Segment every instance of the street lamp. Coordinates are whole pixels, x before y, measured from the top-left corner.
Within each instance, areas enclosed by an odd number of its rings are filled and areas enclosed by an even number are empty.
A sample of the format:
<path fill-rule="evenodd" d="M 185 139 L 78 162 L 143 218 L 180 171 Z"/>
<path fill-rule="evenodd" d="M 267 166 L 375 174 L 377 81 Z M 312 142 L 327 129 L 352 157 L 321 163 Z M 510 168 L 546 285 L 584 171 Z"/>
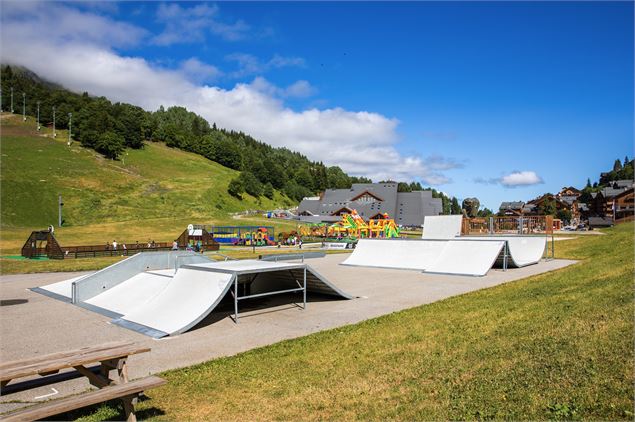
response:
<path fill-rule="evenodd" d="M 26 121 L 25 108 L 25 101 L 26 95 L 23 91 L 23 121 Z"/>
<path fill-rule="evenodd" d="M 14 91 L 12 86 L 10 89 L 11 102 L 11 106 L 10 109 L 11 113 L 14 113 L 13 98 L 13 93 Z"/>
<path fill-rule="evenodd" d="M 56 126 L 55 122 L 56 116 L 55 114 L 56 110 L 55 106 L 52 107 L 53 115 L 53 136 L 55 139 L 56 135 Z"/>
<path fill-rule="evenodd" d="M 39 132 L 41 128 L 40 123 L 40 101 L 37 101 L 37 129 Z"/>
<path fill-rule="evenodd" d="M 71 145 L 71 141 L 72 123 L 72 113 L 68 113 L 69 120 L 68 135 L 68 140 L 67 145 L 69 146 Z"/>

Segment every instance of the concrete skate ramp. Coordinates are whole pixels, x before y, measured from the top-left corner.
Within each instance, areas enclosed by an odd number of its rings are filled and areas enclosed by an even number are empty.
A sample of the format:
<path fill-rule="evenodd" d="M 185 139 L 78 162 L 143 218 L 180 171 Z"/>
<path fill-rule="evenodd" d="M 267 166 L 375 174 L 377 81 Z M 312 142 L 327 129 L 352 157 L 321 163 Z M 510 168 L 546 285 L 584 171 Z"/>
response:
<path fill-rule="evenodd" d="M 451 239 L 461 235 L 462 215 L 444 215 L 442 216 L 425 216 L 424 221 L 422 239 Z"/>
<path fill-rule="evenodd" d="M 437 260 L 443 251 L 447 242 L 446 240 L 422 240 L 414 239 L 410 240 L 400 239 L 360 239 L 352 253 L 341 265 L 398 269 L 415 270 L 424 271 Z"/>
<path fill-rule="evenodd" d="M 538 263 L 544 255 L 547 242 L 546 236 L 497 236 L 466 236 L 461 239 L 494 240 L 503 240 L 507 242 L 509 255 L 508 266 L 517 267 L 522 267 Z"/>
<path fill-rule="evenodd" d="M 436 261 L 425 269 L 425 272 L 434 273 L 458 275 L 483 276 L 492 268 L 497 258 L 503 250 L 505 245 L 505 240 L 463 240 L 459 241 L 451 240 L 446 243 L 442 252 Z"/>
<path fill-rule="evenodd" d="M 115 324 L 144 333 L 155 338 L 182 333 L 196 325 L 215 308 L 231 287 L 233 279 L 233 274 L 214 272 L 210 272 L 184 268 L 180 268 L 163 289 L 149 300 L 135 309 L 119 318 L 111 321 Z"/>

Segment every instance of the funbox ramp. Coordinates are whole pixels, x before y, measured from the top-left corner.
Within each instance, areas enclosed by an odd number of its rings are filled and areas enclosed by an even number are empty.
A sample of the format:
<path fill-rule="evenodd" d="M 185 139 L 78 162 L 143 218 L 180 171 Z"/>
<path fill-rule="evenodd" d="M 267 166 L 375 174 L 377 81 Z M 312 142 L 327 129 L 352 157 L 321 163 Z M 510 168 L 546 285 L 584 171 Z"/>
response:
<path fill-rule="evenodd" d="M 461 235 L 462 221 L 462 215 L 444 215 L 440 216 L 425 216 L 424 219 L 422 239 L 451 239 Z"/>
<path fill-rule="evenodd" d="M 504 247 L 505 240 L 487 239 L 474 240 L 438 239 L 407 240 L 395 239 L 360 239 L 353 252 L 341 265 L 397 269 L 419 270 L 425 272 L 460 275 L 483 276 L 493 266 Z"/>
<path fill-rule="evenodd" d="M 306 268 L 307 292 L 339 297 L 346 299 L 353 299 L 351 295 L 343 291 L 308 265 L 300 262 L 288 262 L 257 260 L 235 260 L 233 261 L 225 261 L 184 265 L 182 268 L 216 272 L 225 272 L 238 276 L 238 283 L 249 282 L 251 294 L 263 293 L 274 290 L 280 290 L 299 287 L 304 279 L 304 272 Z"/>
<path fill-rule="evenodd" d="M 460 239 L 473 240 L 503 240 L 507 242 L 508 248 L 508 266 L 515 267 L 522 267 L 538 263 L 544 255 L 547 242 L 546 236 L 494 236 L 469 236 L 463 237 Z M 498 260 L 502 262 L 502 253 Z"/>
<path fill-rule="evenodd" d="M 472 241 L 464 240 L 461 241 L 449 240 L 437 260 L 431 265 L 426 268 L 424 272 L 455 275 L 484 276 L 493 266 L 505 245 L 505 241 L 501 240 L 476 240 Z"/>
<path fill-rule="evenodd" d="M 185 263 L 176 270 L 172 269 L 149 270 L 136 273 L 127 279 L 114 285 L 106 284 L 103 291 L 83 301 L 75 302 L 76 305 L 112 318 L 114 324 L 157 338 L 182 333 L 193 327 L 213 311 L 230 289 L 236 277 L 258 278 L 258 282 L 254 284 L 255 292 L 270 290 L 274 287 L 284 286 L 297 287 L 297 283 L 303 280 L 306 267 L 307 292 L 331 295 L 351 299 L 353 297 L 339 289 L 306 264 L 252 260 L 217 262 L 206 259 L 202 262 L 195 258 L 193 263 Z M 83 276 L 39 288 L 33 290 L 70 303 L 70 285 L 88 276 Z M 138 263 L 134 263 L 134 267 L 138 268 Z"/>
<path fill-rule="evenodd" d="M 341 265 L 370 267 L 396 269 L 415 270 L 423 271 L 433 264 L 439 257 L 442 253 L 447 241 L 443 240 L 434 240 L 426 241 L 414 239 L 409 240 L 401 239 L 360 239 L 352 253 Z"/>

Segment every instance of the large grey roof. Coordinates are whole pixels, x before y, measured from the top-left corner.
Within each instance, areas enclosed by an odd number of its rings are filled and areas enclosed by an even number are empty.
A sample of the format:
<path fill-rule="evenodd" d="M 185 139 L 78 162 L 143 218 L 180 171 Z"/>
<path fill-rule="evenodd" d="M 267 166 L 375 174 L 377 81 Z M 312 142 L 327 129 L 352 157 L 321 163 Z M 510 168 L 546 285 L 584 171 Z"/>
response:
<path fill-rule="evenodd" d="M 521 209 L 525 204 L 524 202 L 520 201 L 510 201 L 508 202 L 502 202 L 499 208 L 500 210 L 509 209 Z"/>
<path fill-rule="evenodd" d="M 397 193 L 397 183 L 364 183 L 360 184 L 353 184 L 350 189 L 329 189 L 325 191 L 320 200 L 304 199 L 298 207 L 298 212 L 307 211 L 314 215 L 328 216 L 344 208 L 357 210 L 358 214 L 365 219 L 373 218 L 378 214 L 388 213 L 398 224 L 407 225 L 422 225 L 424 215 L 437 215 L 442 213 L 442 206 L 441 199 L 432 197 L 431 191 L 420 191 Z M 367 192 L 379 199 L 374 201 L 353 200 Z"/>
<path fill-rule="evenodd" d="M 618 186 L 618 187 L 623 188 L 628 188 L 633 186 L 634 182 L 633 180 L 625 179 L 623 180 L 618 180 L 614 182 L 612 182 Z"/>
<path fill-rule="evenodd" d="M 623 192 L 626 189 L 622 188 L 617 189 L 610 187 L 606 187 L 601 190 L 601 192 L 606 199 L 611 198 Z"/>

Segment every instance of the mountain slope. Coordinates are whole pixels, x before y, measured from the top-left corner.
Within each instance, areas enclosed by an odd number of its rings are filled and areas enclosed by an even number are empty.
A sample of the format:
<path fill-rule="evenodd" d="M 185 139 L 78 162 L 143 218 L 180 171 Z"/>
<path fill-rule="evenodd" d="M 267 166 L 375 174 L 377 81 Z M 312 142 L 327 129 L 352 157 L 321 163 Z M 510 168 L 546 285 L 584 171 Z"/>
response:
<path fill-rule="evenodd" d="M 56 141 L 51 136 L 51 131 L 45 128 L 40 134 L 34 130 L 35 123 L 31 117 L 24 124 L 19 117 L 6 114 L 2 117 L 0 189 L 2 227 L 42 228 L 57 222 L 57 194 L 63 195 L 63 214 L 66 226 L 81 225 L 118 221 L 138 221 L 141 225 L 144 219 L 164 217 L 190 217 L 207 220 L 247 209 L 266 209 L 291 205 L 291 201 L 276 191 L 273 201 L 261 196 L 258 200 L 244 193 L 242 201 L 229 195 L 226 190 L 230 180 L 238 175 L 237 171 L 222 166 L 199 155 L 168 147 L 161 143 L 147 143 L 143 149 L 130 149 L 117 161 L 110 160 L 76 143 L 69 147 L 65 143 L 67 134 L 60 130 Z"/>

